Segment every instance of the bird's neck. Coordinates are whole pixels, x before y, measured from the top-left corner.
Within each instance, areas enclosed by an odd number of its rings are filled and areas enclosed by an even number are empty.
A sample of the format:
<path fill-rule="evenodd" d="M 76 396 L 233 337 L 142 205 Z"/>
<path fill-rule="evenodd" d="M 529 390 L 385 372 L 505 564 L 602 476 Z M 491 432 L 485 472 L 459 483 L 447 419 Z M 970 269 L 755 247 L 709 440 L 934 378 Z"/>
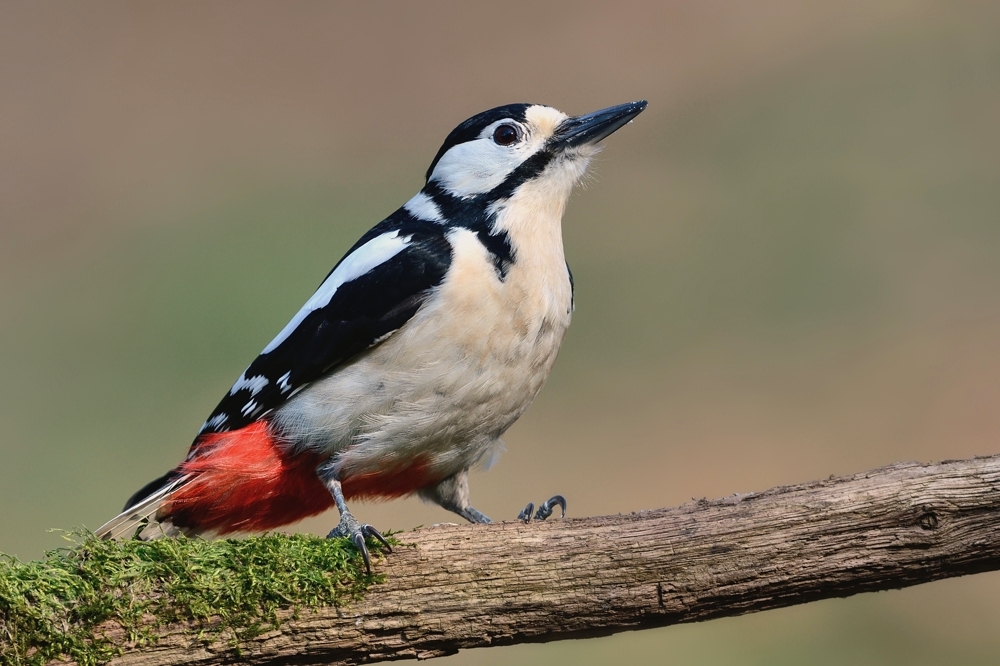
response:
<path fill-rule="evenodd" d="M 525 183 L 508 199 L 495 204 L 492 212 L 492 233 L 502 233 L 508 238 L 513 251 L 514 263 L 537 269 L 564 263 L 562 228 L 561 223 L 570 188 L 563 188 L 546 180 Z"/>

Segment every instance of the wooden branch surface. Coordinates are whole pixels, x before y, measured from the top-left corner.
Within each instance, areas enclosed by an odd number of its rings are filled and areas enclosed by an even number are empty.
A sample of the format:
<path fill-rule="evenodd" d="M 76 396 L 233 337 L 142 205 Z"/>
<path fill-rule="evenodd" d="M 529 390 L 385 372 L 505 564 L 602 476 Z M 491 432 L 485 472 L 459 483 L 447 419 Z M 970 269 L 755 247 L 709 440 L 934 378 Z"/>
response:
<path fill-rule="evenodd" d="M 851 476 L 628 515 L 486 525 L 436 526 L 398 535 L 408 545 L 374 564 L 388 581 L 371 589 L 363 601 L 349 606 L 305 613 L 243 647 L 242 659 L 256 663 L 347 664 L 450 654 L 464 648 L 587 637 L 740 614 L 827 598 L 906 586 L 1000 568 L 1000 455 L 931 465 L 905 463 Z M 233 659 L 227 644 L 204 647 L 186 627 L 165 629 L 158 645 L 127 653 L 115 663 L 133 666 L 188 665 L 213 666 Z"/>

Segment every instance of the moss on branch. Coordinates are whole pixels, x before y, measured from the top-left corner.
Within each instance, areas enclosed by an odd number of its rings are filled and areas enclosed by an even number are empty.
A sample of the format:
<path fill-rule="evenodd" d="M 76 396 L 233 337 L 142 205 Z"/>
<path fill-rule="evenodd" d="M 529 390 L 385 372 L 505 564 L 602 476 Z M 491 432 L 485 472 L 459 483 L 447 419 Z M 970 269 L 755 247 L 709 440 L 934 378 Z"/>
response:
<path fill-rule="evenodd" d="M 210 643 L 225 635 L 237 651 L 241 642 L 279 625 L 279 611 L 330 606 L 361 598 L 369 585 L 378 581 L 378 576 L 367 576 L 359 555 L 346 539 L 325 539 L 312 536 L 274 534 L 247 538 L 210 541 L 196 538 L 164 539 L 151 542 L 99 540 L 90 533 L 81 532 L 68 535 L 74 546 L 48 552 L 43 560 L 25 562 L 0 554 L 0 662 L 5 666 L 37 666 L 55 659 L 69 659 L 83 666 L 101 664 L 121 653 L 123 647 L 153 642 L 158 627 L 177 622 L 191 623 L 200 628 L 203 639 Z"/>

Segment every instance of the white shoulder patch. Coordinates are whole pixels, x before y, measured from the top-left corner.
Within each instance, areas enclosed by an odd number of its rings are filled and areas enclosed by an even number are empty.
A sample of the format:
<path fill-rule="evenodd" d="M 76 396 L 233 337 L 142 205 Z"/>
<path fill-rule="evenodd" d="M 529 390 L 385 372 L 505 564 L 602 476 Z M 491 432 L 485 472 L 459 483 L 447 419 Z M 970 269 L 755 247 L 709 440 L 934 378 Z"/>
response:
<path fill-rule="evenodd" d="M 301 323 L 310 313 L 329 304 L 339 287 L 362 276 L 383 263 L 389 260 L 407 247 L 410 237 L 400 237 L 397 230 L 376 237 L 355 250 L 343 260 L 275 338 L 264 349 L 262 353 L 269 353 L 279 346 Z"/>
<path fill-rule="evenodd" d="M 436 203 L 426 193 L 420 192 L 404 204 L 403 208 L 416 218 L 422 220 L 434 222 L 442 222 L 443 220 L 440 210 Z"/>

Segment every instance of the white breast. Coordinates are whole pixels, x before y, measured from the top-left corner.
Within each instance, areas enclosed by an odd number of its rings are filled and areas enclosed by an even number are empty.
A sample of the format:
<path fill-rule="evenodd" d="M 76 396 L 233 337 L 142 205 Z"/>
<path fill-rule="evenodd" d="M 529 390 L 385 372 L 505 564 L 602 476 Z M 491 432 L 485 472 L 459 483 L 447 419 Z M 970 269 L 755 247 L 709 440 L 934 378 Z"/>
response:
<path fill-rule="evenodd" d="M 454 255 L 447 277 L 409 322 L 382 344 L 363 354 L 328 377 L 308 387 L 275 413 L 275 422 L 297 447 L 307 447 L 338 455 L 338 470 L 353 474 L 388 469 L 424 454 L 433 472 L 445 477 L 488 457 L 496 450 L 499 436 L 524 412 L 547 378 L 571 318 L 572 294 L 562 246 L 560 223 L 562 207 L 543 211 L 534 206 L 522 209 L 513 207 L 499 215 L 503 224 L 527 223 L 517 215 L 530 215 L 536 228 L 531 242 L 515 247 L 516 259 L 501 282 L 489 254 L 474 232 L 461 228 L 448 232 Z"/>

